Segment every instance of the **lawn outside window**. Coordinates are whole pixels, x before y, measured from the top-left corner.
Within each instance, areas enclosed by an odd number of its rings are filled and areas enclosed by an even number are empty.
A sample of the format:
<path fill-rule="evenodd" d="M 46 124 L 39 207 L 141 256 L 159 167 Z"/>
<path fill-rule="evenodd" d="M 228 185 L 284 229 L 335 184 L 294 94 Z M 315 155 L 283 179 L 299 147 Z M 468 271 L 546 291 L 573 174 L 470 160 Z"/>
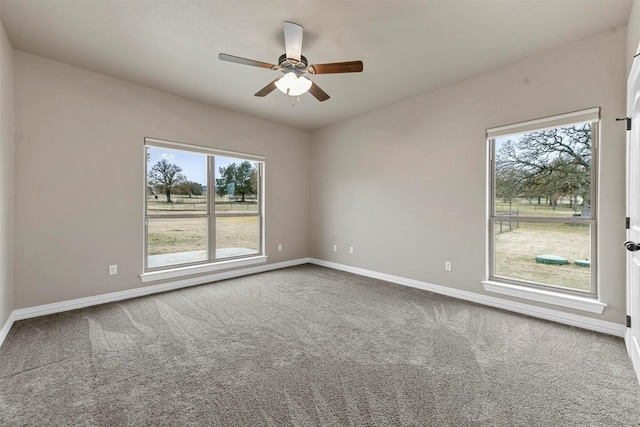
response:
<path fill-rule="evenodd" d="M 145 138 L 145 203 L 144 224 L 145 236 L 143 281 L 175 277 L 243 265 L 265 261 L 263 230 L 263 179 L 264 157 L 231 152 L 154 139 Z"/>
<path fill-rule="evenodd" d="M 501 291 L 528 289 L 531 295 L 562 294 L 576 298 L 597 298 L 597 167 L 599 108 L 571 113 L 487 130 L 490 175 L 488 232 L 489 240 L 488 279 L 485 283 L 485 290 L 489 282 L 493 286 L 505 285 Z"/>

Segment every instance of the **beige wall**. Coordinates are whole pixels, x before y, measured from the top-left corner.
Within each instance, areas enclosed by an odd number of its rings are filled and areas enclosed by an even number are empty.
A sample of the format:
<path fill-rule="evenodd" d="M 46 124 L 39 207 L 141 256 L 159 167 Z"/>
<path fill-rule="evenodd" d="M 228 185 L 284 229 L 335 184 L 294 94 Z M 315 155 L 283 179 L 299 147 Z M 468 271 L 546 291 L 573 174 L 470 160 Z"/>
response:
<path fill-rule="evenodd" d="M 15 309 L 141 287 L 140 275 L 143 264 L 143 224 L 144 174 L 143 138 L 152 137 L 266 156 L 266 245 L 270 263 L 308 257 L 308 201 L 309 133 L 213 107 L 22 52 L 15 51 L 16 106 L 16 211 Z M 109 264 L 118 264 L 118 275 L 108 276 Z M 284 252 L 274 251 L 278 243 L 284 244 Z"/>
<path fill-rule="evenodd" d="M 640 0 L 633 0 L 633 2 L 628 25 L 627 42 L 627 71 L 630 72 L 635 55 L 640 52 Z M 635 59 L 640 61 L 639 57 Z"/>
<path fill-rule="evenodd" d="M 625 254 L 621 246 L 625 236 L 623 221 L 625 216 L 625 130 L 614 119 L 625 114 L 625 66 L 626 26 L 553 50 L 477 77 L 358 117 L 312 133 L 311 200 L 311 257 L 483 294 L 481 280 L 486 279 L 486 182 L 487 170 L 485 132 L 487 128 L 598 106 L 602 107 L 600 175 L 599 279 L 601 299 L 610 305 L 599 319 L 622 323 L 625 313 Z M 453 262 L 453 272 L 444 272 L 445 259 Z M 354 246 L 355 253 L 349 256 L 347 246 Z M 332 252 L 332 244 L 338 244 L 338 252 Z"/>
<path fill-rule="evenodd" d="M 9 43 L 4 27 L 0 22 L 0 328 L 5 323 L 14 306 L 13 288 L 14 276 L 13 272 L 14 252 L 14 211 L 15 207 L 14 194 L 15 150 L 14 125 L 14 91 L 13 50 Z"/>

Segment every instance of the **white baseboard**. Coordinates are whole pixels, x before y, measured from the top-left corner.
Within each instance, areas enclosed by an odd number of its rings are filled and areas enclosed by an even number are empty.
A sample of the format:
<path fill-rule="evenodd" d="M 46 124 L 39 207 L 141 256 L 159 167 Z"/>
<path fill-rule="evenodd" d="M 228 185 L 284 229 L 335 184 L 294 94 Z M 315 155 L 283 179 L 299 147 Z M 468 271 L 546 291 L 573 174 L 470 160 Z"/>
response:
<path fill-rule="evenodd" d="M 406 286 L 417 288 L 452 297 L 494 307 L 556 322 L 612 335 L 624 337 L 626 327 L 622 324 L 615 323 L 536 306 L 466 291 L 425 282 L 359 268 L 322 260 L 311 258 L 310 262 L 314 264 L 327 267 Z"/>
<path fill-rule="evenodd" d="M 4 324 L 0 330 L 0 347 L 1 347 L 9 333 L 13 324 L 15 320 L 13 311 L 11 312 L 8 317 Z"/>
<path fill-rule="evenodd" d="M 345 265 L 313 258 L 300 258 L 300 259 L 219 273 L 193 278 L 117 292 L 14 310 L 0 330 L 0 347 L 4 342 L 14 322 L 21 320 L 102 304 L 124 300 L 238 277 L 309 263 L 402 285 L 417 288 L 452 297 L 561 323 L 608 334 L 623 337 L 626 329 L 624 325 L 600 320 L 512 301 L 442 286 L 420 281 Z"/>
<path fill-rule="evenodd" d="M 76 299 L 14 310 L 0 331 L 0 346 L 2 345 L 15 321 L 57 313 L 102 304 L 124 300 L 203 284 L 228 279 L 294 266 L 309 263 L 309 257 L 294 260 L 223 272 L 156 285 L 146 286 L 129 290 Z"/>

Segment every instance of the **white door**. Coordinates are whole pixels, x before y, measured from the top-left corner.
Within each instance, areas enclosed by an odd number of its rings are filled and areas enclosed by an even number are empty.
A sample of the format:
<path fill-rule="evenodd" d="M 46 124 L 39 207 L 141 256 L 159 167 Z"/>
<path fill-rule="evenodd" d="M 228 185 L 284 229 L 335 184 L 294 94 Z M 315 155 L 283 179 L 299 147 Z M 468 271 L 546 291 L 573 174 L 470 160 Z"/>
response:
<path fill-rule="evenodd" d="M 636 244 L 640 245 L 640 56 L 634 63 L 627 85 L 627 113 L 631 120 L 631 130 L 627 132 L 627 214 L 630 219 L 626 245 L 628 250 L 627 263 L 627 312 L 630 317 L 631 327 L 627 328 L 625 334 L 625 342 L 635 370 L 640 381 L 640 249 Z"/>

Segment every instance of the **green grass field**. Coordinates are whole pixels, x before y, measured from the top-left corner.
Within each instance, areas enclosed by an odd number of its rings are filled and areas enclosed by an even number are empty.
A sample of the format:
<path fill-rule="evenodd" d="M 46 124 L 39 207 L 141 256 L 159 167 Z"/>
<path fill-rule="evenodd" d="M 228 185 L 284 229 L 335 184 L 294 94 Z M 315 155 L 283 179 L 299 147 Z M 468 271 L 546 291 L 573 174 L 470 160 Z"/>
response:
<path fill-rule="evenodd" d="M 203 250 L 207 248 L 208 234 L 207 222 L 205 218 L 160 218 L 149 220 L 148 231 L 148 255 L 175 253 Z M 244 217 L 228 217 L 218 218 L 216 222 L 216 248 L 245 248 L 259 251 L 259 217 Z"/>
<path fill-rule="evenodd" d="M 147 205 L 148 213 L 153 215 L 176 214 L 205 214 L 207 211 L 207 200 L 205 195 L 197 196 L 171 195 L 172 203 L 166 202 L 166 196 L 160 194 L 157 199 L 151 195 L 147 197 Z M 228 196 L 222 197 L 216 196 L 215 203 L 215 209 L 217 213 L 253 213 L 258 212 L 259 206 L 257 202 L 251 198 L 244 202 L 230 200 Z"/>
<path fill-rule="evenodd" d="M 511 231 L 509 231 L 508 223 L 503 221 L 502 227 L 503 233 L 499 233 L 499 226 L 495 226 L 495 276 L 524 280 L 588 291 L 591 286 L 591 267 L 576 266 L 575 260 L 591 260 L 591 234 L 589 225 L 545 223 L 530 223 L 524 222 L 512 223 Z M 561 205 L 554 210 L 550 206 L 524 203 L 510 205 L 501 203 L 496 206 L 497 211 L 516 211 L 520 217 L 550 216 L 573 217 L 576 211 L 567 205 Z M 550 265 L 536 262 L 535 256 L 547 254 L 556 255 L 569 259 L 570 265 Z M 580 206 L 576 213 L 580 214 Z"/>
<path fill-rule="evenodd" d="M 207 218 L 200 218 L 194 216 L 207 214 L 206 196 L 190 196 L 172 195 L 172 203 L 167 203 L 165 195 L 160 195 L 157 200 L 154 196 L 148 196 L 147 206 L 149 214 L 162 216 L 175 214 L 186 215 L 193 214 L 194 218 L 150 218 L 148 226 L 148 254 L 153 255 L 185 252 L 207 249 L 208 233 Z M 259 250 L 259 217 L 255 216 L 218 217 L 216 221 L 216 248 L 245 248 Z M 241 202 L 231 201 L 226 197 L 220 198 L 216 196 L 215 207 L 216 213 L 236 214 L 258 213 L 259 205 L 254 201 Z"/>

